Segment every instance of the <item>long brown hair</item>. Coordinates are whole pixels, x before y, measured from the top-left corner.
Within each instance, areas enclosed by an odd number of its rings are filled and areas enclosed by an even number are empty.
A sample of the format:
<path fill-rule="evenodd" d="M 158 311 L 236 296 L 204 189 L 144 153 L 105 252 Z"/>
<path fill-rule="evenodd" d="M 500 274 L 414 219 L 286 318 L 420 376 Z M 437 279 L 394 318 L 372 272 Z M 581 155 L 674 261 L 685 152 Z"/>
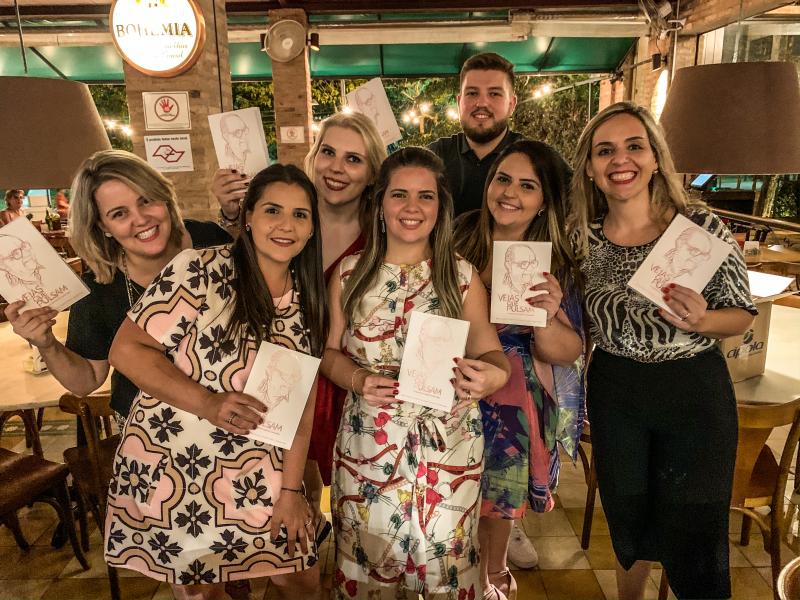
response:
<path fill-rule="evenodd" d="M 588 253 L 588 225 L 608 212 L 608 205 L 605 195 L 588 176 L 586 168 L 591 156 L 591 149 L 594 135 L 599 127 L 608 120 L 620 114 L 628 114 L 638 119 L 645 129 L 659 169 L 652 175 L 650 183 L 650 206 L 654 218 L 667 224 L 672 209 L 684 215 L 689 207 L 704 206 L 703 203 L 688 197 L 677 173 L 663 131 L 650 112 L 645 108 L 629 102 L 620 102 L 611 105 L 598 113 L 585 127 L 578 141 L 573 162 L 574 172 L 570 193 L 571 211 L 568 222 L 568 230 L 576 245 L 575 253 L 580 260 Z"/>
<path fill-rule="evenodd" d="M 240 216 L 240 234 L 231 249 L 235 271 L 235 276 L 231 284 L 234 289 L 233 306 L 228 335 L 232 337 L 245 329 L 254 336 L 258 344 L 269 337 L 275 310 L 267 283 L 259 267 L 252 233 L 245 227 L 247 217 L 268 186 L 278 182 L 298 186 L 303 189 L 310 200 L 313 229 L 313 234 L 298 255 L 292 258 L 290 265 L 296 291 L 299 295 L 303 324 L 309 339 L 311 355 L 321 356 L 327 336 L 328 321 L 325 306 L 325 287 L 322 270 L 320 225 L 316 192 L 312 183 L 300 169 L 292 165 L 273 164 L 260 172 L 252 179 L 243 200 Z"/>
<path fill-rule="evenodd" d="M 406 167 L 419 167 L 431 171 L 436 179 L 439 204 L 436 223 L 428 239 L 432 250 L 432 282 L 439 301 L 439 315 L 460 319 L 462 311 L 462 298 L 458 280 L 457 257 L 453 249 L 452 238 L 453 202 L 447 186 L 443 163 L 435 154 L 424 148 L 411 146 L 402 149 L 389 156 L 381 166 L 374 192 L 370 200 L 368 213 L 370 226 L 364 231 L 366 238 L 365 247 L 344 287 L 342 300 L 343 312 L 351 325 L 362 298 L 374 284 L 385 258 L 387 246 L 386 234 L 381 232 L 379 213 L 392 176 L 398 169 Z"/>
<path fill-rule="evenodd" d="M 535 216 L 525 231 L 522 239 L 526 241 L 552 241 L 552 262 L 551 270 L 559 276 L 568 273 L 575 276 L 577 271 L 575 261 L 565 229 L 567 210 L 567 201 L 571 171 L 563 157 L 553 148 L 545 143 L 529 140 L 518 140 L 506 147 L 491 165 L 486 181 L 482 205 L 477 217 L 477 225 L 474 217 L 460 220 L 457 224 L 455 235 L 455 247 L 457 252 L 482 272 L 487 266 L 490 259 L 493 239 L 494 220 L 487 203 L 488 189 L 500 165 L 509 156 L 520 153 L 529 160 L 540 181 L 542 189 L 544 215 Z"/>

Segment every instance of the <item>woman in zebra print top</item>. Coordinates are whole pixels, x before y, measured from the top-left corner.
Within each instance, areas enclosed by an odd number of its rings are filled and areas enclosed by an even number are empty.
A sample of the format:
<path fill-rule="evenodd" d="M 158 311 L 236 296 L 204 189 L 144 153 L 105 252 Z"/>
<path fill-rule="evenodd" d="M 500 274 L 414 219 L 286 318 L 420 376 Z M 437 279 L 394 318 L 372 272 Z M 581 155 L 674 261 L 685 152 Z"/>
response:
<path fill-rule="evenodd" d="M 586 307 L 594 349 L 588 373 L 587 402 L 601 496 L 617 558 L 617 578 L 620 600 L 642 598 L 651 560 L 662 562 L 677 598 L 727 598 L 731 595 L 728 564 L 728 512 L 735 456 L 737 423 L 734 391 L 716 339 L 745 332 L 756 312 L 749 291 L 744 259 L 726 227 L 704 205 L 688 201 L 660 129 L 647 110 L 629 103 L 617 103 L 600 112 L 585 128 L 577 145 L 572 185 L 570 228 L 585 286 Z M 661 290 L 676 316 L 660 309 L 626 284 L 678 212 L 733 246 L 730 254 L 701 294 L 672 282 Z"/>

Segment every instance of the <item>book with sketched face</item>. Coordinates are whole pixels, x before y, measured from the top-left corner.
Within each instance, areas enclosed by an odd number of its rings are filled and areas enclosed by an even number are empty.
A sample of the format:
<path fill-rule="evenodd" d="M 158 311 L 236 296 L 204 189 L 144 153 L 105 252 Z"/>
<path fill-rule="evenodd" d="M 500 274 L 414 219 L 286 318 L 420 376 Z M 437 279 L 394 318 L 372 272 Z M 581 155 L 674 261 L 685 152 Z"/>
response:
<path fill-rule="evenodd" d="M 452 409 L 455 390 L 450 381 L 453 377 L 454 357 L 463 358 L 469 329 L 469 322 L 426 313 L 412 311 L 400 367 L 398 399 L 432 408 L 448 411 Z"/>
<path fill-rule="evenodd" d="M 59 311 L 64 310 L 90 293 L 88 288 L 69 266 L 61 259 L 56 251 L 34 226 L 25 218 L 19 218 L 0 228 L 0 294 L 10 303 L 25 300 L 22 310 L 32 309 L 47 306 Z"/>
<path fill-rule="evenodd" d="M 544 309 L 532 306 L 525 300 L 545 292 L 530 291 L 529 287 L 546 281 L 542 273 L 550 271 L 552 244 L 548 242 L 494 242 L 493 247 L 491 305 L 491 323 L 512 324 L 545 327 L 547 323 L 547 313 Z"/>
<path fill-rule="evenodd" d="M 245 174 L 251 178 L 270 164 L 265 136 L 260 111 L 258 107 L 249 108 L 209 115 L 208 117 L 211 134 L 220 168 L 225 169 L 233 169 Z"/>
<path fill-rule="evenodd" d="M 250 437 L 287 450 L 292 444 L 320 365 L 320 359 L 267 342 L 262 342 L 257 353 L 253 366 L 243 391 L 264 403 L 268 409 L 264 415 L 264 422 L 250 433 Z"/>
<path fill-rule="evenodd" d="M 675 283 L 701 293 L 731 251 L 732 246 L 694 223 L 682 215 L 677 214 L 630 280 L 627 285 L 672 314 L 675 314 L 664 301 L 662 289 L 671 283 Z"/>

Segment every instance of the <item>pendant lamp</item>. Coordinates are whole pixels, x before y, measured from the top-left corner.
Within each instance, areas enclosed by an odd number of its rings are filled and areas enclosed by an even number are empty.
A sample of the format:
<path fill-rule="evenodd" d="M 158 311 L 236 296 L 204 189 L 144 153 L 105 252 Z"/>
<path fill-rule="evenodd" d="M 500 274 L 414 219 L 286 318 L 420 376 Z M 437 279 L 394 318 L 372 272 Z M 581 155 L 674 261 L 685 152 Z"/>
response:
<path fill-rule="evenodd" d="M 796 66 L 788 62 L 745 62 L 695 66 L 676 70 L 660 120 L 678 172 L 683 173 L 745 174 L 777 174 L 800 173 L 800 90 Z"/>

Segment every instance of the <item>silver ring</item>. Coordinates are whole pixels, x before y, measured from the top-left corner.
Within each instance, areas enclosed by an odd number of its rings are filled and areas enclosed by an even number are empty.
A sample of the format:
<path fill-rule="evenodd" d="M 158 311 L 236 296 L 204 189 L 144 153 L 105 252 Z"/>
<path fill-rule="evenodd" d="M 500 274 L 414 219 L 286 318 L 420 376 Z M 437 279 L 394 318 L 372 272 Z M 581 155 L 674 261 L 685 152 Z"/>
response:
<path fill-rule="evenodd" d="M 687 312 L 684 316 L 680 318 L 681 321 L 685 321 L 690 315 L 690 312 Z"/>
<path fill-rule="evenodd" d="M 231 425 L 233 425 L 233 422 L 234 418 L 238 416 L 236 413 L 232 413 L 230 417 L 227 419 L 227 423 Z"/>
<path fill-rule="evenodd" d="M 467 401 L 471 401 L 472 400 L 471 391 L 468 391 L 467 394 Z"/>

